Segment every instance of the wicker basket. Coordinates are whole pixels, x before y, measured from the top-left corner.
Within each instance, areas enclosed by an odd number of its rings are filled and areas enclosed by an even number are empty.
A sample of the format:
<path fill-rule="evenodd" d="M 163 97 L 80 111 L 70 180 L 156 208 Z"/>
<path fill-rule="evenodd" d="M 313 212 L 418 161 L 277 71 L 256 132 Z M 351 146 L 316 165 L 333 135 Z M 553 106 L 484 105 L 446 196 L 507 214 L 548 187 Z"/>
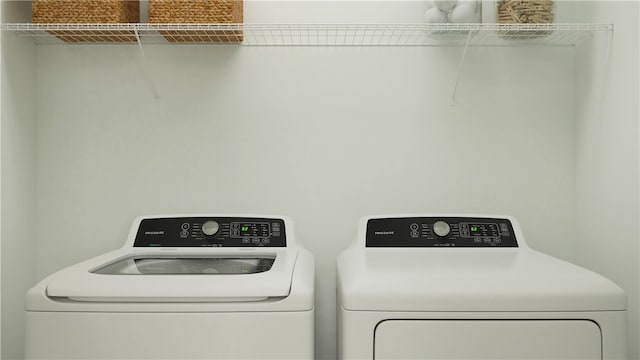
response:
<path fill-rule="evenodd" d="M 139 1 L 125 0 L 32 0 L 32 22 L 37 23 L 57 23 L 74 24 L 81 23 L 85 24 L 106 23 L 139 23 Z M 136 41 L 135 35 L 128 31 L 108 32 L 110 33 L 84 31 L 80 32 L 58 31 L 50 31 L 62 40 L 70 42 L 93 42 L 114 41 L 125 42 Z"/>
<path fill-rule="evenodd" d="M 149 0 L 148 6 L 149 10 L 149 23 L 213 24 L 241 24 L 243 20 L 243 0 Z M 241 42 L 243 38 L 242 30 L 200 30 L 196 31 L 172 30 L 170 31 L 160 31 L 169 42 Z"/>
<path fill-rule="evenodd" d="M 497 0 L 496 7 L 496 11 L 497 23 L 502 24 L 553 24 L 554 20 L 555 6 L 554 0 Z M 534 38 L 551 34 L 552 30 L 526 30 L 520 31 L 514 30 L 498 31 L 499 35 L 504 38 Z"/>

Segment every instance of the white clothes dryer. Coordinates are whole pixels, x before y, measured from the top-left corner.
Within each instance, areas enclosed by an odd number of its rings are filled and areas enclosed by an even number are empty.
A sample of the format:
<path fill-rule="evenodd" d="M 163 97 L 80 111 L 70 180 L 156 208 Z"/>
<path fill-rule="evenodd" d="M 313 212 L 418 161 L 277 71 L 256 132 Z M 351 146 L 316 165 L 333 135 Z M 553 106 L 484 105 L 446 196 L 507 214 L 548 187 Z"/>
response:
<path fill-rule="evenodd" d="M 361 220 L 356 244 L 340 254 L 337 262 L 338 342 L 338 358 L 345 359 L 625 359 L 626 295 L 620 287 L 596 273 L 530 249 L 515 218 L 506 216 L 458 215 L 395 215 L 366 217 Z"/>
<path fill-rule="evenodd" d="M 26 359 L 312 359 L 314 355 L 314 257 L 296 242 L 291 219 L 278 216 L 215 215 L 192 215 L 146 216 L 135 220 L 124 247 L 59 271 L 39 282 L 26 296 Z"/>

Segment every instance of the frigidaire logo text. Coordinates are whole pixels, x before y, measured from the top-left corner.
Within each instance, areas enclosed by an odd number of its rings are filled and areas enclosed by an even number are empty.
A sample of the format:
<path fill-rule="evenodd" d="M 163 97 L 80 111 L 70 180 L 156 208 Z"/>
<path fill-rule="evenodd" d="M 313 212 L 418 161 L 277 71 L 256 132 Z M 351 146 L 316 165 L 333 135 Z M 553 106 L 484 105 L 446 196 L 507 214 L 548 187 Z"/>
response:
<path fill-rule="evenodd" d="M 162 231 L 147 231 L 146 230 L 145 235 L 162 235 L 166 232 Z"/>
<path fill-rule="evenodd" d="M 393 231 L 377 231 L 373 233 L 376 235 L 393 235 L 396 233 Z"/>

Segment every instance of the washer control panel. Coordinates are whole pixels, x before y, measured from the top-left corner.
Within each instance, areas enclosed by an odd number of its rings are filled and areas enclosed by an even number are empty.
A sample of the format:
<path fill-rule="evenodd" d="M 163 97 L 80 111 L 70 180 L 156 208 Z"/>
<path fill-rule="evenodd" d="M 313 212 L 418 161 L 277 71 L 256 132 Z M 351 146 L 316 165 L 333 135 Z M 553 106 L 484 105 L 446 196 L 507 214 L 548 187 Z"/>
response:
<path fill-rule="evenodd" d="M 366 247 L 519 247 L 511 222 L 507 219 L 495 218 L 448 217 L 408 217 L 406 218 L 381 218 L 368 220 L 366 232 Z"/>
<path fill-rule="evenodd" d="M 155 218 L 142 220 L 138 229 L 133 247 L 286 247 L 285 225 L 283 219 L 270 218 L 218 217 L 181 217 L 179 218 Z"/>

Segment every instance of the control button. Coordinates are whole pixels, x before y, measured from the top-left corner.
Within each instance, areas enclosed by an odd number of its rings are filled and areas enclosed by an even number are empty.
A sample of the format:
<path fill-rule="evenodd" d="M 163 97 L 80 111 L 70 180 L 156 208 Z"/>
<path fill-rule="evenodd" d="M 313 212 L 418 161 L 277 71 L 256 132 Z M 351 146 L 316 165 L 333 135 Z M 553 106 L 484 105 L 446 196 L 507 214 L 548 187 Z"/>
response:
<path fill-rule="evenodd" d="M 410 232 L 410 236 L 413 238 L 418 238 L 419 236 L 419 235 L 418 231 L 414 231 L 416 230 Z"/>
<path fill-rule="evenodd" d="M 482 243 L 482 238 L 478 236 L 474 237 L 474 243 Z"/>
<path fill-rule="evenodd" d="M 485 238 L 484 241 L 484 243 L 488 244 L 492 243 L 492 242 L 491 238 Z"/>
<path fill-rule="evenodd" d="M 247 238 L 242 238 L 242 244 L 249 244 L 251 243 L 251 239 Z"/>
<path fill-rule="evenodd" d="M 275 231 L 271 234 L 275 237 L 276 237 L 281 235 L 280 231 Z"/>
<path fill-rule="evenodd" d="M 501 243 L 501 239 L 499 238 L 495 238 L 494 241 L 494 243 L 499 244 Z"/>
<path fill-rule="evenodd" d="M 266 244 L 270 244 L 270 239 L 266 238 L 262 240 L 262 243 L 266 245 Z"/>
<path fill-rule="evenodd" d="M 255 244 L 260 244 L 260 239 L 256 238 L 254 239 L 252 239 L 252 243 Z"/>
<path fill-rule="evenodd" d="M 234 230 L 239 229 L 239 223 L 231 223 L 231 228 Z"/>
<path fill-rule="evenodd" d="M 449 224 L 444 221 L 438 221 L 433 224 L 433 229 L 434 233 L 440 237 L 444 237 L 448 235 L 449 234 L 451 229 L 449 225 Z"/>
<path fill-rule="evenodd" d="M 417 223 L 413 223 L 411 224 L 410 225 L 410 229 L 414 231 L 418 230 L 419 227 Z"/>
<path fill-rule="evenodd" d="M 219 229 L 219 225 L 216 221 L 210 220 L 205 222 L 202 226 L 202 231 L 205 235 L 210 236 L 211 236 L 217 233 Z"/>
<path fill-rule="evenodd" d="M 182 230 L 180 233 L 180 237 L 183 238 L 187 238 L 189 234 L 190 233 L 186 230 Z"/>
<path fill-rule="evenodd" d="M 240 237 L 240 231 L 236 229 L 235 229 L 231 231 L 231 236 L 234 237 Z"/>
<path fill-rule="evenodd" d="M 190 226 L 189 223 L 184 223 L 181 225 L 181 229 L 184 230 L 188 230 Z"/>

